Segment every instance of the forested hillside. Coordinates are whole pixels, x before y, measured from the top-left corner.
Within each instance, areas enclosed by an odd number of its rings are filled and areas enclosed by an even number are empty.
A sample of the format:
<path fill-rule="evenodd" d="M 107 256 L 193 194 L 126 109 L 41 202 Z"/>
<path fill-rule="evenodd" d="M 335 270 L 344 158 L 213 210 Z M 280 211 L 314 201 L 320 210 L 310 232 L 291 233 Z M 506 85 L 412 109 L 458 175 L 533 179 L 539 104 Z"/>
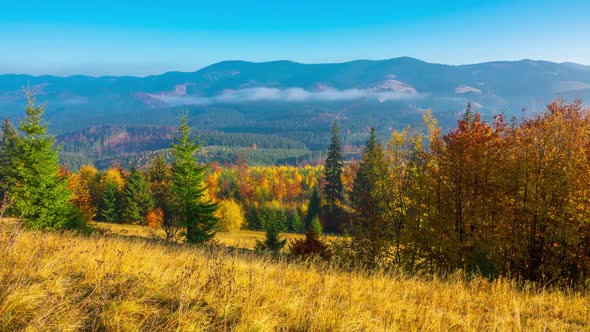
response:
<path fill-rule="evenodd" d="M 487 294 L 474 309 L 494 326 L 512 326 L 512 320 L 493 321 L 481 307 L 516 298 L 536 299 L 542 308 L 534 312 L 553 316 L 551 299 L 576 303 L 584 301 L 590 278 L 590 111 L 579 101 L 554 100 L 545 111 L 506 121 L 501 114 L 488 121 L 469 103 L 454 128 L 444 132 L 431 112 L 424 112 L 422 129 L 407 127 L 382 140 L 372 127 L 358 157 L 347 161 L 340 125 L 333 123 L 324 157 L 319 165 L 254 166 L 244 156 L 225 164 L 202 160 L 203 149 L 184 116 L 175 129 L 104 127 L 78 132 L 78 137 L 63 145 L 99 157 L 129 153 L 139 144 L 153 144 L 156 153 L 140 164 L 136 158 L 126 166 L 116 162 L 102 170 L 87 164 L 73 171 L 58 163 L 59 148 L 43 120 L 44 110 L 29 93 L 24 117 L 16 126 L 5 118 L 0 141 L 0 248 L 8 259 L 0 262 L 0 276 L 14 285 L 0 299 L 0 323 L 9 329 L 36 325 L 30 308 L 40 305 L 34 299 L 47 297 L 48 292 L 36 293 L 31 284 L 42 288 L 65 278 L 75 297 L 61 297 L 61 303 L 80 310 L 67 317 L 53 312 L 45 318 L 56 326 L 92 327 L 130 324 L 161 329 L 165 326 L 189 326 L 195 320 L 212 327 L 250 325 L 251 321 L 241 314 L 229 320 L 226 309 L 235 294 L 251 299 L 253 293 L 240 288 L 224 289 L 234 272 L 252 285 L 255 272 L 274 268 L 312 275 L 319 272 L 323 287 L 303 293 L 327 297 L 338 296 L 338 311 L 362 312 L 372 318 L 357 321 L 358 326 L 374 327 L 407 326 L 405 313 L 395 323 L 389 319 L 398 306 L 388 307 L 388 313 L 360 310 L 353 300 L 342 309 L 342 295 L 324 289 L 328 277 L 333 284 L 356 284 L 362 294 L 369 283 L 393 294 L 392 283 L 414 286 L 413 292 L 434 281 L 468 296 L 478 296 L 478 288 Z M 167 292 L 180 280 L 189 292 L 206 290 L 208 318 L 202 318 L 204 305 L 182 304 L 196 317 L 186 320 L 171 319 L 179 309 L 148 300 L 155 294 L 143 277 Z M 168 271 L 155 262 L 147 264 L 145 251 L 164 250 L 167 258 L 189 257 L 192 262 L 177 279 L 155 278 L 153 271 Z M 271 137 L 267 135 L 236 136 L 211 132 L 206 136 L 212 147 L 237 146 L 258 152 L 258 140 Z M 587 307 L 567 305 L 550 323 L 559 328 L 585 328 Z M 117 300 L 132 299 L 158 314 L 162 321 L 120 318 L 131 314 Z M 219 233 L 239 238 L 244 229 L 250 231 L 249 247 L 217 242 Z M 300 143 L 286 138 L 273 143 L 259 142 L 268 150 L 296 151 Z M 61 260 L 62 273 L 46 262 L 46 250 L 59 255 L 81 252 L 73 258 Z M 309 326 L 347 328 L 342 320 L 302 320 Z M 13 249 L 29 237 L 36 255 L 26 258 Z M 453 320 L 419 316 L 411 324 L 436 324 L 442 328 Z M 116 223 L 145 229 L 137 234 L 107 232 Z M 540 322 L 519 316 L 513 323 L 537 327 Z M 274 294 L 283 294 L 293 287 L 293 276 L 281 281 L 286 285 Z M 301 316 L 302 303 L 288 309 L 280 309 Z M 96 263 L 90 275 L 75 271 Z M 125 271 L 111 268 L 136 259 Z M 243 274 L 225 262 L 247 266 Z M 197 266 L 209 266 L 207 276 L 198 274 Z M 83 289 L 86 281 L 103 296 Z M 74 230 L 79 233 L 51 234 L 50 231 Z M 320 287 L 306 280 L 299 287 Z M 97 311 L 108 305 L 109 309 L 96 318 Z M 269 299 L 257 298 L 255 308 Z M 94 241 L 82 235 L 95 232 Z M 95 242 L 96 251 L 83 247 Z M 87 302 L 92 301 L 90 311 L 83 311 Z M 127 285 L 112 283 L 120 277 Z M 139 295 L 128 293 L 131 284 Z M 446 307 L 449 302 L 437 302 L 438 307 Z M 221 306 L 219 294 L 227 297 Z M 269 282 L 260 276 L 258 283 Z M 187 252 L 183 246 L 195 246 Z M 374 289 L 368 293 L 380 297 Z M 468 327 L 481 326 L 474 321 Z"/>
<path fill-rule="evenodd" d="M 394 268 L 415 272 L 450 273 L 459 270 L 482 273 L 487 276 L 516 276 L 528 280 L 562 283 L 585 283 L 590 272 L 590 248 L 588 240 L 588 190 L 590 117 L 580 101 L 569 103 L 555 101 L 542 113 L 530 115 L 523 120 L 506 121 L 500 114 L 490 123 L 469 105 L 453 130 L 444 134 L 431 113 L 424 115 L 424 131 L 410 128 L 395 132 L 383 143 L 372 129 L 357 161 L 345 161 L 339 127 L 334 124 L 324 166 L 249 166 L 245 160 L 224 165 L 212 163 L 204 180 L 208 197 L 224 206 L 219 215 L 223 226 L 267 231 L 269 237 L 276 240 L 280 232 L 300 232 L 350 234 L 350 247 L 334 249 L 356 265 L 371 269 Z M 152 158 L 144 169 L 115 167 L 102 172 L 88 165 L 69 177 L 74 204 L 91 219 L 158 225 L 166 212 L 138 194 L 151 187 L 154 192 L 166 191 L 167 177 L 171 176 L 164 157 Z M 132 220 L 125 219 L 126 212 L 132 204 L 144 205 L 142 212 Z M 286 243 L 273 242 L 279 249 Z"/>
<path fill-rule="evenodd" d="M 85 164 L 93 164 L 102 169 L 110 167 L 115 162 L 128 166 L 135 162 L 145 166 L 151 157 L 159 154 L 169 157 L 169 148 L 177 132 L 175 127 L 169 126 L 102 126 L 88 128 L 57 136 L 57 142 L 61 145 L 60 160 L 71 169 L 75 170 Z M 235 163 L 241 160 L 257 165 L 317 163 L 322 150 L 311 151 L 303 142 L 277 135 L 255 134 L 225 133 L 210 131 L 196 131 L 195 138 L 205 147 L 199 157 L 202 162 L 217 162 L 222 164 Z"/>
<path fill-rule="evenodd" d="M 329 128 L 335 120 L 342 126 L 344 145 L 352 145 L 356 153 L 368 135 L 370 127 L 374 127 L 381 138 L 386 137 L 408 125 L 420 128 L 422 115 L 428 108 L 432 110 L 443 130 L 450 130 L 469 100 L 484 119 L 491 121 L 494 114 L 522 117 L 522 110 L 535 113 L 556 97 L 590 99 L 590 71 L 587 66 L 543 61 L 503 61 L 457 66 L 429 63 L 411 58 L 403 58 L 375 61 L 363 60 L 330 64 L 304 64 L 287 61 L 256 63 L 241 61 L 223 61 L 193 72 L 172 72 L 145 77 L 117 77 L 0 75 L 0 116 L 16 120 L 25 98 L 22 89 L 28 86 L 39 102 L 47 106 L 46 118 L 51 124 L 49 130 L 68 146 L 62 154 L 62 159 L 74 168 L 89 162 L 103 168 L 110 166 L 114 157 L 127 160 L 130 153 L 137 153 L 143 161 L 164 145 L 180 114 L 186 114 L 193 129 L 205 139 L 204 144 L 223 148 L 214 150 L 206 160 L 233 162 L 246 146 L 256 145 L 261 151 L 244 153 L 250 162 L 258 164 L 313 162 L 327 146 Z M 209 134 L 232 135 L 233 139 L 207 141 Z M 125 142 L 125 148 L 119 144 L 122 138 Z M 272 135 L 267 137 L 250 135 Z"/>

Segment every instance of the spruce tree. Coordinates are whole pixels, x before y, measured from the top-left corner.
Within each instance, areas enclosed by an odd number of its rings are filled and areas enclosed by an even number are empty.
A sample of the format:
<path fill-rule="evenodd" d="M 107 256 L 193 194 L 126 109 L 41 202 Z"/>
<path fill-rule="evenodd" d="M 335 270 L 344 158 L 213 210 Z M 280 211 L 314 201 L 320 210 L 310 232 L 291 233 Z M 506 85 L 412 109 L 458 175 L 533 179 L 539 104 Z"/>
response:
<path fill-rule="evenodd" d="M 385 202 L 383 198 L 383 190 L 387 188 L 387 168 L 382 145 L 377 142 L 375 130 L 373 127 L 367 142 L 363 150 L 362 158 L 353 185 L 353 189 L 351 193 L 351 204 L 354 211 L 352 230 L 353 247 L 360 262 L 371 268 L 377 267 L 382 261 L 387 252 L 392 240 L 391 227 L 385 214 Z"/>
<path fill-rule="evenodd" d="M 180 125 L 179 127 L 180 137 L 177 137 L 172 150 L 173 157 L 172 170 L 172 190 L 174 197 L 175 209 L 181 223 L 186 226 L 186 232 L 187 242 L 202 244 L 213 238 L 216 232 L 218 220 L 214 213 L 217 211 L 217 204 L 209 200 L 207 196 L 207 188 L 205 184 L 205 173 L 206 167 L 199 165 L 196 161 L 194 155 L 200 149 L 200 145 L 190 137 L 191 131 L 188 125 L 186 116 L 180 117 Z"/>
<path fill-rule="evenodd" d="M 102 200 L 102 210 L 101 215 L 106 221 L 111 222 L 116 222 L 120 221 L 119 210 L 118 194 L 117 189 L 117 185 L 112 182 L 108 182 L 105 186 L 103 193 Z"/>
<path fill-rule="evenodd" d="M 328 210 L 331 214 L 338 208 L 343 198 L 343 187 L 341 175 L 342 175 L 343 163 L 343 159 L 341 143 L 339 135 L 339 129 L 336 123 L 334 123 L 332 129 L 332 135 L 331 142 L 328 149 L 328 153 L 324 170 L 324 185 L 323 192 Z"/>
<path fill-rule="evenodd" d="M 474 113 L 472 109 L 472 103 L 469 101 L 467 105 L 466 109 L 464 113 L 463 118 L 466 122 L 470 123 L 473 121 L 474 117 Z"/>
<path fill-rule="evenodd" d="M 143 224 L 145 221 L 145 217 L 149 209 L 153 207 L 153 200 L 150 194 L 149 185 L 142 171 L 132 167 L 128 181 L 126 181 L 124 192 L 125 196 L 125 208 L 123 215 L 125 221 L 138 224 Z"/>
<path fill-rule="evenodd" d="M 305 220 L 305 226 L 306 230 L 309 230 L 311 226 L 312 222 L 315 217 L 319 217 L 321 210 L 321 200 L 319 192 L 317 187 L 315 187 L 312 193 L 312 195 L 309 201 L 307 214 Z"/>
<path fill-rule="evenodd" d="M 26 116 L 19 124 L 20 135 L 15 139 L 14 153 L 11 164 L 13 169 L 12 173 L 14 185 L 11 197 L 14 202 L 14 213 L 28 226 L 35 229 L 53 230 L 79 227 L 79 214 L 69 202 L 71 194 L 66 185 L 66 179 L 59 174 L 58 149 L 54 146 L 55 138 L 47 134 L 47 125 L 42 121 L 43 107 L 35 105 L 35 99 L 27 92 L 27 105 L 25 110 Z"/>
<path fill-rule="evenodd" d="M 288 229 L 288 218 L 287 214 L 285 210 L 281 208 L 277 209 L 275 209 L 275 221 L 279 231 L 287 231 Z"/>
<path fill-rule="evenodd" d="M 12 164 L 14 159 L 13 157 L 15 152 L 15 146 L 17 135 L 17 131 L 7 118 L 3 119 L 2 131 L 2 135 L 0 139 L 0 217 L 1 219 L 11 204 L 9 193 L 13 185 L 13 178 L 12 173 L 14 169 Z"/>
<path fill-rule="evenodd" d="M 256 250 L 260 251 L 261 250 L 266 250 L 274 252 L 276 255 L 284 247 L 286 243 L 286 239 L 279 239 L 280 228 L 278 224 L 274 223 L 268 223 L 266 227 L 266 236 L 264 242 L 257 240 L 256 246 Z"/>
<path fill-rule="evenodd" d="M 323 227 L 318 216 L 317 218 L 317 216 L 313 218 L 309 231 L 311 231 L 319 235 L 321 235 L 323 232 Z"/>
<path fill-rule="evenodd" d="M 301 219 L 299 212 L 296 210 L 292 213 L 291 219 L 290 228 L 292 232 L 300 233 L 304 231 L 304 225 Z"/>

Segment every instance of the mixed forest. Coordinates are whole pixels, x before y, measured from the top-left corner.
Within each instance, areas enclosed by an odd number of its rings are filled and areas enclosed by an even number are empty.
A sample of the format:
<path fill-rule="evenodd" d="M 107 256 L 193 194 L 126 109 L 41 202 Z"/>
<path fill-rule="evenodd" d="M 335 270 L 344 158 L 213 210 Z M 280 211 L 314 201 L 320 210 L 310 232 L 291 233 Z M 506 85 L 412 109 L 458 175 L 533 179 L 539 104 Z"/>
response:
<path fill-rule="evenodd" d="M 223 163 L 197 159 L 203 143 L 193 135 L 186 117 L 180 117 L 178 127 L 154 141 L 161 152 L 122 164 L 115 161 L 104 167 L 86 164 L 72 170 L 59 163 L 56 138 L 48 134 L 42 109 L 30 94 L 24 118 L 15 125 L 6 119 L 3 123 L 0 146 L 0 217 L 14 217 L 27 227 L 38 230 L 89 229 L 88 221 L 135 224 L 164 230 L 167 242 L 185 242 L 196 245 L 208 245 L 217 231 L 262 230 L 267 237 L 255 247 L 258 253 L 324 261 L 344 269 L 395 271 L 419 275 L 448 275 L 460 271 L 493 279 L 501 277 L 561 286 L 588 287 L 590 278 L 590 110 L 583 109 L 581 101 L 554 101 L 542 112 L 508 120 L 499 115 L 489 122 L 469 105 L 452 130 L 443 132 L 430 112 L 424 114 L 424 130 L 408 127 L 385 138 L 379 137 L 372 128 L 357 158 L 347 158 L 338 123 L 325 133 L 330 139 L 325 158 L 318 165 L 250 165 L 246 158 L 235 158 Z M 211 135 L 205 139 L 232 146 L 232 135 Z M 283 139 L 266 145 L 305 149 L 296 142 Z M 305 237 L 288 244 L 282 235 L 286 232 L 305 233 Z M 258 139 L 255 135 L 243 143 L 251 148 Z M 327 240 L 322 234 L 337 234 L 336 240 Z"/>

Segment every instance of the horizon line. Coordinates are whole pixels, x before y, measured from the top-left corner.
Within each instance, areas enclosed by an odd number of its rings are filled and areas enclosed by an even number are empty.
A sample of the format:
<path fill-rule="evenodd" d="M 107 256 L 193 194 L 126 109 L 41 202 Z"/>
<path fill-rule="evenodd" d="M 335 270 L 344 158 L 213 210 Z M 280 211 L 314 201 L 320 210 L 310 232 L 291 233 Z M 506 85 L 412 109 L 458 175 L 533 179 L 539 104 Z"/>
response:
<path fill-rule="evenodd" d="M 219 61 L 203 66 L 192 71 L 184 71 L 172 70 L 159 73 L 143 75 L 98 75 L 78 74 L 66 75 L 44 74 L 39 75 L 23 73 L 0 73 L 0 76 L 28 76 L 38 78 L 42 77 L 63 78 L 83 77 L 99 79 L 102 78 L 147 78 L 156 76 L 160 76 L 171 73 L 194 73 L 212 66 L 228 62 L 238 62 L 254 64 L 267 64 L 281 62 L 287 62 L 302 65 L 338 65 L 364 61 L 371 62 L 380 62 L 404 59 L 414 60 L 420 62 L 432 65 L 440 65 L 444 66 L 457 67 L 478 65 L 498 63 L 535 62 L 543 62 L 562 65 L 569 64 L 590 68 L 590 64 L 585 64 L 569 61 L 552 61 L 548 60 L 527 58 L 507 60 L 495 60 L 461 64 L 448 64 L 437 62 L 432 62 L 426 61 L 410 56 L 400 56 L 398 57 L 379 59 L 370 59 L 364 58 L 338 62 L 303 62 L 286 59 L 271 60 L 265 61 L 257 61 L 234 59 L 228 59 Z"/>

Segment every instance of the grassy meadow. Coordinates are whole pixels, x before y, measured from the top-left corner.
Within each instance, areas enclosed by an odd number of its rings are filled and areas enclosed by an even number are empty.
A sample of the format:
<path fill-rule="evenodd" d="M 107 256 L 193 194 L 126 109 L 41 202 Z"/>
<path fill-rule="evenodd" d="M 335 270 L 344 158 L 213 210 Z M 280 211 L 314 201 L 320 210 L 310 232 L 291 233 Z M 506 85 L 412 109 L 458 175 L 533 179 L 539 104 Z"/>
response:
<path fill-rule="evenodd" d="M 161 229 L 154 229 L 146 226 L 126 224 L 120 224 L 101 222 L 91 222 L 90 225 L 94 229 L 109 235 L 128 237 L 134 237 L 156 239 L 165 239 L 165 232 Z M 224 246 L 240 249 L 253 250 L 257 241 L 264 241 L 265 237 L 265 232 L 261 231 L 244 230 L 233 232 L 217 232 L 213 241 Z M 282 233 L 280 238 L 286 238 L 289 244 L 292 240 L 304 238 L 304 234 L 288 233 Z M 184 236 L 178 236 L 177 242 L 183 243 Z M 326 238 L 331 240 L 338 238 L 335 236 L 327 236 Z"/>
<path fill-rule="evenodd" d="M 366 274 L 340 271 L 330 268 L 270 259 L 247 253 L 195 248 L 180 244 L 165 244 L 147 239 L 140 234 L 129 234 L 133 228 L 138 233 L 141 228 L 128 226 L 127 234 L 106 236 L 97 232 L 89 236 L 72 233 L 46 233 L 23 230 L 13 223 L 3 222 L 0 228 L 0 331 L 29 330 L 73 331 L 82 330 L 123 331 L 203 331 L 207 330 L 262 331 L 285 330 L 304 331 L 483 331 L 590 331 L 590 294 L 519 287 L 513 282 L 502 279 L 490 282 L 484 279 L 465 280 L 459 276 L 446 280 L 379 274 Z M 250 232 L 240 232 L 230 235 L 220 234 L 217 241 L 230 244 L 243 234 L 246 247 L 261 235 Z"/>

